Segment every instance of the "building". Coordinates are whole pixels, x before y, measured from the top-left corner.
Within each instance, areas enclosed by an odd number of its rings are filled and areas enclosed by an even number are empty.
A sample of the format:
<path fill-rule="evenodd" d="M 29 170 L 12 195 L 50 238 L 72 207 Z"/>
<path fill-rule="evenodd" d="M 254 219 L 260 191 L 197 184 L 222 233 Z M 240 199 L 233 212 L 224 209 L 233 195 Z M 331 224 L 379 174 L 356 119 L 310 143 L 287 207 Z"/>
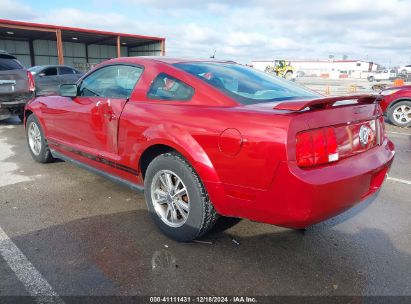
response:
<path fill-rule="evenodd" d="M 335 78 L 349 77 L 356 78 L 366 78 L 369 72 L 377 70 L 379 65 L 375 63 L 358 60 L 292 60 L 285 60 L 290 63 L 300 75 L 311 76 Z M 268 66 L 272 66 L 274 64 L 274 60 L 256 60 L 251 62 L 254 68 L 264 71 Z"/>
<path fill-rule="evenodd" d="M 108 59 L 118 57 L 152 55 L 165 55 L 165 38 L 153 37 L 104 31 L 52 25 L 24 22 L 0 19 L 0 49 L 8 52 L 16 56 L 21 63 L 27 67 L 36 65 L 57 64 L 63 64 L 70 65 L 82 70 L 87 70 L 94 65 Z"/>

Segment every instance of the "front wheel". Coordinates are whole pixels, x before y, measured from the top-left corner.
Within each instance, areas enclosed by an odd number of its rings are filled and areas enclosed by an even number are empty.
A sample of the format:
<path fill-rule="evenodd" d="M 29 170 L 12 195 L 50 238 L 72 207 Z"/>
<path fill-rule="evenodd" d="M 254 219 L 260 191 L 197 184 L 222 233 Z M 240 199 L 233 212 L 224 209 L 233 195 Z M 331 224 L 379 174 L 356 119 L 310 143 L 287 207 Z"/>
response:
<path fill-rule="evenodd" d="M 41 163 L 47 163 L 53 161 L 53 159 L 42 129 L 40 124 L 34 114 L 32 114 L 27 118 L 26 125 L 26 135 L 28 147 L 31 155 L 34 160 Z"/>
<path fill-rule="evenodd" d="M 292 77 L 293 73 L 290 71 L 289 71 L 285 73 L 284 77 L 286 80 L 290 80 Z"/>
<path fill-rule="evenodd" d="M 411 126 L 411 101 L 407 100 L 405 100 L 397 103 L 390 107 L 387 113 L 388 118 L 390 122 L 397 126 L 404 127 L 406 127 Z"/>
<path fill-rule="evenodd" d="M 178 241 L 184 242 L 193 240 L 201 236 L 211 229 L 217 220 L 217 214 L 199 177 L 191 166 L 183 157 L 176 153 L 166 153 L 155 158 L 148 166 L 144 182 L 145 188 L 145 197 L 150 214 L 157 225 L 166 235 Z"/>

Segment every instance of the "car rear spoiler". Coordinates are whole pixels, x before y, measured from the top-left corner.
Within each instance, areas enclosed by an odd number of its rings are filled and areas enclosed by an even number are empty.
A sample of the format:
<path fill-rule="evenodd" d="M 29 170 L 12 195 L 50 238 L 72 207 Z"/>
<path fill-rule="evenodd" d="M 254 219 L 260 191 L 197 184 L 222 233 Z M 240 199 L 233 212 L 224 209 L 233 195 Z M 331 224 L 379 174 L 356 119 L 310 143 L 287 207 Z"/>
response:
<path fill-rule="evenodd" d="M 277 104 L 273 109 L 280 110 L 296 111 L 300 111 L 308 108 L 312 110 L 315 109 L 322 109 L 331 108 L 336 102 L 345 101 L 354 101 L 358 104 L 370 104 L 379 102 L 381 97 L 378 95 L 352 95 L 348 96 L 328 97 L 323 98 L 308 100 L 292 101 L 288 101 Z"/>

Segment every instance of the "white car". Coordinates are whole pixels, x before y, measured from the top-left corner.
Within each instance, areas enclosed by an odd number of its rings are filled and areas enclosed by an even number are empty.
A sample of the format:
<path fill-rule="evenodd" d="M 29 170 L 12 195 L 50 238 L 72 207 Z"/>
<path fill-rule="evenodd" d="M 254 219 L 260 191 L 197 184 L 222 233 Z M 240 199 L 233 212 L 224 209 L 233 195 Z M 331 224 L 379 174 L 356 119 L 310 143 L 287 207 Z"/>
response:
<path fill-rule="evenodd" d="M 367 78 L 368 81 L 372 82 L 374 81 L 391 80 L 395 79 L 397 77 L 397 73 L 393 70 L 392 70 L 384 69 L 386 70 L 382 70 L 375 73 L 370 73 Z"/>
<path fill-rule="evenodd" d="M 399 72 L 401 72 L 403 74 L 407 74 L 411 73 L 411 65 L 404 65 L 406 66 L 402 66 L 399 68 Z"/>

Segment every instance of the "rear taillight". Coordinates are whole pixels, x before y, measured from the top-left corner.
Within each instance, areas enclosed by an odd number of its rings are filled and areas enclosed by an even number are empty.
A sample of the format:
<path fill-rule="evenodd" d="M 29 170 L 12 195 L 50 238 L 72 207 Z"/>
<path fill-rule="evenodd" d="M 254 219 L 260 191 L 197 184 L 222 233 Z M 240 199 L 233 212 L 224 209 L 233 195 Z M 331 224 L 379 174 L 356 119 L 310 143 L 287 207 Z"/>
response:
<path fill-rule="evenodd" d="M 296 137 L 296 158 L 298 166 L 303 167 L 310 167 L 337 161 L 339 158 L 337 141 L 334 129 L 330 127 L 315 129 L 298 133 Z"/>
<path fill-rule="evenodd" d="M 30 92 L 34 92 L 35 90 L 35 86 L 34 79 L 31 73 L 32 72 L 27 71 L 28 83 L 28 88 Z"/>

